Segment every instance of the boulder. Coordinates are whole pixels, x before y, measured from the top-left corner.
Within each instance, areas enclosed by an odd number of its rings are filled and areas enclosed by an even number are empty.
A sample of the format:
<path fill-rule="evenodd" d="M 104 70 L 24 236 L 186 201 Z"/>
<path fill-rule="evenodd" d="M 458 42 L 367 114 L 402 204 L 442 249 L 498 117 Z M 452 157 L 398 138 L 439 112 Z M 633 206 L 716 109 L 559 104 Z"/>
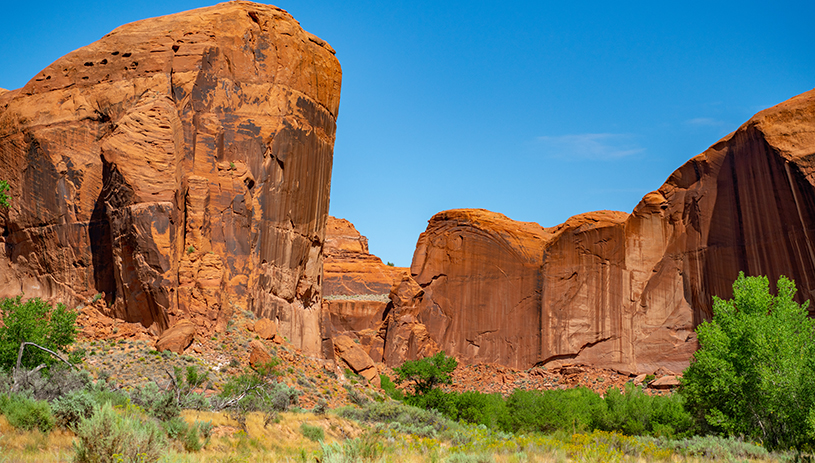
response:
<path fill-rule="evenodd" d="M 202 334 L 225 330 L 233 307 L 254 312 L 259 317 L 279 320 L 278 330 L 306 354 L 318 355 L 322 347 L 321 318 L 322 264 L 341 76 L 334 50 L 324 41 L 307 32 L 286 11 L 267 5 L 238 1 L 123 25 L 94 43 L 67 54 L 36 75 L 21 89 L 0 93 L 0 177 L 9 181 L 14 197 L 11 209 L 0 216 L 0 296 L 21 293 L 73 305 L 97 293 L 105 293 L 108 315 L 162 332 L 182 319 L 190 319 Z"/>
<path fill-rule="evenodd" d="M 334 338 L 335 355 L 347 364 L 351 370 L 365 378 L 371 384 L 379 388 L 380 384 L 379 373 L 373 361 L 362 348 L 362 347 L 351 338 L 344 335 L 339 335 Z"/>
<path fill-rule="evenodd" d="M 680 386 L 681 384 L 679 377 L 673 375 L 669 375 L 658 378 L 648 384 L 648 387 L 655 389 L 672 389 Z"/>
<path fill-rule="evenodd" d="M 493 363 L 526 369 L 538 364 L 553 368 L 571 362 L 613 369 L 623 373 L 652 373 L 661 367 L 668 371 L 684 371 L 697 347 L 695 326 L 712 316 L 712 296 L 729 298 L 738 272 L 767 275 L 772 283 L 782 274 L 797 281 L 799 303 L 815 295 L 815 89 L 755 115 L 738 129 L 677 169 L 660 188 L 644 196 L 632 213 L 601 211 L 574 216 L 559 226 L 545 228 L 533 223 L 513 221 L 500 214 L 483 210 L 448 210 L 433 216 L 418 241 L 410 272 L 423 292 L 411 302 L 413 319 L 426 328 L 430 340 L 462 363 Z M 418 359 L 414 352 L 390 348 L 385 342 L 386 363 L 393 364 L 388 355 Z M 391 339 L 391 329 L 405 329 L 397 323 L 386 326 L 385 338 Z"/>
<path fill-rule="evenodd" d="M 249 362 L 252 367 L 256 368 L 271 362 L 273 358 L 268 351 L 262 342 L 258 340 L 252 340 L 249 344 Z"/>
<path fill-rule="evenodd" d="M 253 327 L 256 334 L 261 338 L 267 340 L 274 338 L 277 333 L 277 324 L 273 321 L 265 318 L 261 318 L 255 322 Z"/>
<path fill-rule="evenodd" d="M 194 339 L 196 331 L 195 325 L 189 320 L 184 319 L 179 321 L 171 327 L 163 332 L 156 342 L 155 346 L 157 351 L 161 352 L 168 350 L 180 354 L 191 345 Z"/>
<path fill-rule="evenodd" d="M 646 374 L 641 374 L 639 375 L 638 375 L 632 380 L 633 384 L 638 386 L 643 384 L 646 380 L 648 375 Z"/>

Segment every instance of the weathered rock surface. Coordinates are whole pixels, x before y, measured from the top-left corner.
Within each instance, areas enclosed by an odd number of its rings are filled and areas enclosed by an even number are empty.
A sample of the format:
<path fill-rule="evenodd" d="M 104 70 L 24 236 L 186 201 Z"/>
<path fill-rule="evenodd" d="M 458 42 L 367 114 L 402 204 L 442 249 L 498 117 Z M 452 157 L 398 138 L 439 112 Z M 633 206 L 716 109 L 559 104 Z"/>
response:
<path fill-rule="evenodd" d="M 407 268 L 384 265 L 380 258 L 369 253 L 367 238 L 359 233 L 351 222 L 329 216 L 327 223 L 327 227 L 324 251 L 325 259 L 323 288 L 326 299 L 324 305 L 329 314 L 333 332 L 351 334 L 365 330 L 377 329 L 382 321 L 388 301 L 387 296 L 395 282 L 399 281 L 408 272 Z"/>
<path fill-rule="evenodd" d="M 373 361 L 361 347 L 350 337 L 343 335 L 338 335 L 333 339 L 336 357 L 343 361 L 356 373 L 362 376 L 370 383 L 377 387 L 381 386 L 378 371 Z"/>
<path fill-rule="evenodd" d="M 670 375 L 661 377 L 649 383 L 648 387 L 655 389 L 672 389 L 680 386 L 681 382 L 679 377 L 674 375 Z"/>
<path fill-rule="evenodd" d="M 103 340 L 124 339 L 135 340 L 154 341 L 155 337 L 143 326 L 139 323 L 129 323 L 104 315 L 105 307 L 103 301 L 98 301 L 91 303 L 80 310 L 77 319 L 77 326 L 83 337 L 94 340 Z"/>
<path fill-rule="evenodd" d="M 163 332 L 156 342 L 155 346 L 157 351 L 161 352 L 168 350 L 180 354 L 193 343 L 196 330 L 196 326 L 188 319 L 182 319 L 168 329 Z"/>
<path fill-rule="evenodd" d="M 252 340 L 249 344 L 249 362 L 251 366 L 256 368 L 267 364 L 273 361 L 273 358 L 261 341 L 257 340 Z"/>
<path fill-rule="evenodd" d="M 73 304 L 97 293 L 105 294 L 109 315 L 162 332 L 182 319 L 192 319 L 201 333 L 224 330 L 233 307 L 249 309 L 259 316 L 276 321 L 279 331 L 305 353 L 318 354 L 324 348 L 321 327 L 322 257 L 341 78 L 340 66 L 329 44 L 303 30 L 288 13 L 275 7 L 239 1 L 124 25 L 94 43 L 60 58 L 20 89 L 0 93 L 0 177 L 9 180 L 14 203 L 9 211 L 0 213 L 0 297 L 23 293 Z"/>
<path fill-rule="evenodd" d="M 741 127 L 675 171 L 661 188 L 645 196 L 631 214 L 603 211 L 581 214 L 554 228 L 512 221 L 501 215 L 482 210 L 448 210 L 433 217 L 418 242 L 410 272 L 423 291 L 412 303 L 417 324 L 426 328 L 429 338 L 464 363 L 495 363 L 523 369 L 538 365 L 585 364 L 631 372 L 651 373 L 661 367 L 682 372 L 697 346 L 694 326 L 711 316 L 712 296 L 731 297 L 731 285 L 741 270 L 750 275 L 768 275 L 773 282 L 782 274 L 796 280 L 801 301 L 815 295 L 815 89 L 757 114 Z M 410 352 L 391 353 L 386 342 L 384 355 L 389 364 L 421 354 Z"/>
<path fill-rule="evenodd" d="M 380 343 L 382 360 L 390 366 L 399 366 L 406 360 L 428 357 L 439 352 L 439 343 L 432 337 L 424 323 L 419 318 L 420 312 L 424 306 L 424 291 L 411 276 L 404 275 L 400 281 L 395 283 L 389 295 L 391 301 L 387 308 L 385 320 L 380 325 L 376 336 L 382 341 L 372 340 L 370 343 L 373 348 L 379 348 Z M 371 349 L 371 357 L 378 360 L 379 350 Z"/>
<path fill-rule="evenodd" d="M 254 327 L 254 331 L 260 338 L 268 340 L 273 339 L 277 333 L 277 325 L 273 321 L 263 318 L 262 318 L 255 322 Z"/>
<path fill-rule="evenodd" d="M 387 295 L 394 283 L 400 279 L 402 274 L 408 272 L 407 268 L 390 266 L 383 264 L 380 258 L 369 253 L 367 238 L 359 233 L 350 221 L 329 216 L 326 227 L 326 233 L 324 253 L 325 257 L 324 271 L 325 275 L 324 285 L 324 295 L 338 297 L 349 295 Z"/>

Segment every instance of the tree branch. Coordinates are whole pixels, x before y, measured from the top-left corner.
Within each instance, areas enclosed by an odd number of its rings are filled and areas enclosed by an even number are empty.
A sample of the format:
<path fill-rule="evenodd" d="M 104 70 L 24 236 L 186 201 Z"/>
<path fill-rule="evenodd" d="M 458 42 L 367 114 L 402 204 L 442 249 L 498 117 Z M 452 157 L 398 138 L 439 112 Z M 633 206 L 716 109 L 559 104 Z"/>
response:
<path fill-rule="evenodd" d="M 24 349 L 27 345 L 30 345 L 38 348 L 50 354 L 68 365 L 73 368 L 78 368 L 66 359 L 59 354 L 54 351 L 44 347 L 32 342 L 23 342 L 20 346 L 16 365 L 16 369 L 21 369 L 21 362 Z M 37 371 L 43 367 L 42 365 L 36 369 Z"/>

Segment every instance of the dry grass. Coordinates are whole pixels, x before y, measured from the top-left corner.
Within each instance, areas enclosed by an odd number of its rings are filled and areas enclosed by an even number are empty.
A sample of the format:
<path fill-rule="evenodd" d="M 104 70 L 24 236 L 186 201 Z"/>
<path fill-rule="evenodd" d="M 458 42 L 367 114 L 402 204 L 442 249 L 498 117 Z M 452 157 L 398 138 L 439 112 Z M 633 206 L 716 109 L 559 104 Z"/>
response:
<path fill-rule="evenodd" d="M 229 463 L 314 462 L 319 454 L 320 444 L 305 438 L 300 430 L 301 423 L 322 427 L 325 433 L 324 443 L 343 443 L 347 440 L 364 437 L 368 431 L 364 425 L 331 414 L 317 415 L 310 413 L 280 413 L 276 422 L 264 423 L 266 417 L 259 413 L 248 413 L 244 426 L 225 413 L 187 410 L 181 414 L 188 423 L 210 421 L 213 426 L 213 435 L 208 445 L 201 452 L 186 453 L 179 442 L 175 442 L 159 463 Z M 700 458 L 684 457 L 669 452 L 661 457 L 635 457 L 609 454 L 583 442 L 583 448 L 569 448 L 565 442 L 550 448 L 546 445 L 527 445 L 522 452 L 490 447 L 490 455 L 452 460 L 450 444 L 431 439 L 399 435 L 395 440 L 387 437 L 379 438 L 385 448 L 378 462 L 407 463 L 461 461 L 507 463 L 557 463 L 570 461 L 599 462 L 613 461 L 647 463 L 654 461 L 692 463 L 708 461 Z M 21 431 L 11 427 L 5 417 L 0 415 L 0 463 L 33 462 L 55 463 L 72 461 L 74 435 L 68 431 L 56 430 L 46 434 L 35 431 Z"/>
<path fill-rule="evenodd" d="M 13 428 L 8 422 L 4 416 L 0 415 L 0 463 L 35 463 L 70 462 L 74 453 L 72 444 L 74 436 L 70 431 L 56 430 L 47 434 L 37 431 L 24 431 Z"/>
<path fill-rule="evenodd" d="M 213 437 L 206 449 L 195 455 L 205 459 L 217 455 L 254 453 L 251 462 L 262 461 L 266 455 L 273 457 L 299 457 L 304 451 L 309 454 L 319 449 L 319 444 L 304 437 L 299 429 L 304 422 L 314 426 L 319 426 L 325 431 L 325 443 L 338 442 L 361 435 L 362 429 L 359 424 L 336 416 L 332 414 L 318 415 L 311 413 L 280 413 L 276 422 L 265 423 L 265 416 L 261 413 L 249 413 L 246 418 L 244 431 L 240 423 L 221 412 L 205 412 L 188 410 L 182 413 L 183 418 L 190 424 L 196 421 L 211 422 L 213 426 Z"/>

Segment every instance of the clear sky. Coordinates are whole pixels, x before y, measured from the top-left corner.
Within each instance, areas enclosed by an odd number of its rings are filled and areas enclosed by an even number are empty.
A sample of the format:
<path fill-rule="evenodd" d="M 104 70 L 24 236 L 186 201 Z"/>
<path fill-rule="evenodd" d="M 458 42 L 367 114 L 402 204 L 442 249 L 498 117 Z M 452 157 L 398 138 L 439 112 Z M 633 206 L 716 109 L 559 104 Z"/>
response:
<path fill-rule="evenodd" d="M 812 0 L 763 2 L 600 2 L 362 1 L 280 1 L 275 3 L 288 11 L 308 30 L 333 45 L 343 68 L 343 85 L 335 151 L 330 213 L 351 220 L 369 240 L 371 252 L 400 266 L 409 266 L 417 239 L 434 213 L 451 208 L 485 208 L 506 214 L 510 218 L 553 226 L 578 213 L 602 209 L 631 211 L 643 195 L 659 187 L 673 170 L 743 123 L 754 113 L 815 87 L 815 4 Z M 0 19 L 0 88 L 16 89 L 58 57 L 96 40 L 122 23 L 214 4 L 200 1 L 78 1 L 4 2 Z"/>

